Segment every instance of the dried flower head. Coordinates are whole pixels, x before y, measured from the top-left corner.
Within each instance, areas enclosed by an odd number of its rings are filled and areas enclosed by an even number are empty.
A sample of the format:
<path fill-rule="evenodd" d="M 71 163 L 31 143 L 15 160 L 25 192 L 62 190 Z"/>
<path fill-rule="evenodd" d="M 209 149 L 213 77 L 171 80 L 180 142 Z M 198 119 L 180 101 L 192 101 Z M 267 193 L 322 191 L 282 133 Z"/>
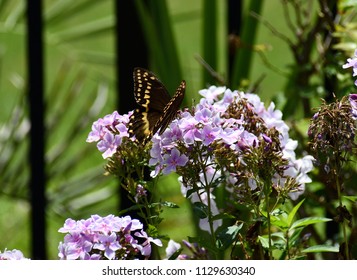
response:
<path fill-rule="evenodd" d="M 356 132 L 356 127 L 355 120 L 353 116 L 353 109 L 348 97 L 344 96 L 341 101 L 337 100 L 328 105 L 324 100 L 322 105 L 318 111 L 313 117 L 310 122 L 310 126 L 308 132 L 310 139 L 310 146 L 312 151 L 319 160 L 318 165 L 322 166 L 326 173 L 331 174 L 334 176 L 339 173 L 339 168 L 343 163 L 347 161 L 348 157 L 354 153 L 356 148 L 355 138 Z"/>

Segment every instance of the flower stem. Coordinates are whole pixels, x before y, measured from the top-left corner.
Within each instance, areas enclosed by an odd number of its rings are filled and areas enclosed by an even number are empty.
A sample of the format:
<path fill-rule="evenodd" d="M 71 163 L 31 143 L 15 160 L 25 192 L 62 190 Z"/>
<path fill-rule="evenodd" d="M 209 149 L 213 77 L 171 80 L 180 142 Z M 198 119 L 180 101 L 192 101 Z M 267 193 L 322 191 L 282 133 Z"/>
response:
<path fill-rule="evenodd" d="M 266 180 L 264 183 L 264 191 L 266 208 L 267 218 L 268 239 L 268 243 L 269 249 L 268 247 L 269 255 L 269 259 L 271 260 L 273 259 L 272 252 L 272 244 L 271 229 L 270 210 L 270 195 L 269 197 L 270 191 L 270 180 Z"/>
<path fill-rule="evenodd" d="M 207 217 L 209 226 L 212 245 L 212 248 L 215 248 L 216 244 L 216 237 L 214 232 L 213 219 L 212 211 L 211 198 L 211 189 L 213 186 L 212 179 L 210 181 L 207 176 L 206 171 L 209 166 L 208 162 L 208 158 L 204 159 L 201 153 L 199 153 L 199 161 L 201 165 L 201 170 L 203 170 L 204 182 L 201 182 L 204 187 L 207 197 L 207 206 L 208 210 Z M 201 196 L 198 192 L 197 194 L 201 201 L 202 202 Z M 213 176 L 212 178 L 214 178 L 214 174 Z"/>
<path fill-rule="evenodd" d="M 212 240 L 212 245 L 215 245 L 216 241 L 215 235 L 214 232 L 213 221 L 212 216 L 210 194 L 210 187 L 208 186 L 206 190 L 207 194 L 208 212 L 208 220 L 211 234 Z"/>
<path fill-rule="evenodd" d="M 349 248 L 347 233 L 346 226 L 346 222 L 344 217 L 343 219 L 342 226 L 343 236 L 345 243 L 345 256 L 348 261 L 349 258 Z M 339 207 L 342 208 L 343 206 L 342 201 L 341 190 L 341 186 L 340 182 L 339 177 L 340 176 L 336 175 L 336 185 L 338 196 L 339 203 Z"/>

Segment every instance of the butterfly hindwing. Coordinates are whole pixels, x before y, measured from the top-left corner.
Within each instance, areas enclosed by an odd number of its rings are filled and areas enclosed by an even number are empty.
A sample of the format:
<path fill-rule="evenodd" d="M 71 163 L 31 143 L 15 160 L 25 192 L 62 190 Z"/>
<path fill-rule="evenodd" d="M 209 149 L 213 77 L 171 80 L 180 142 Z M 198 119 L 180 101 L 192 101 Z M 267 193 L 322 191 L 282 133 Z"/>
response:
<path fill-rule="evenodd" d="M 185 88 L 186 86 L 185 81 L 182 81 L 178 89 L 177 89 L 175 94 L 169 102 L 165 107 L 164 112 L 153 128 L 153 134 L 154 134 L 160 129 L 159 133 L 162 134 L 167 127 L 172 121 L 175 117 L 176 116 L 184 97 Z"/>
<path fill-rule="evenodd" d="M 129 126 L 129 135 L 131 136 L 135 135 L 137 140 L 145 144 L 158 130 L 161 135 L 175 117 L 179 109 L 183 99 L 185 91 L 185 83 L 183 80 L 172 99 L 165 87 L 155 75 L 149 71 L 142 68 L 135 68 L 133 73 L 134 81 L 134 96 L 136 101 L 139 106 L 134 112 L 130 119 Z"/>

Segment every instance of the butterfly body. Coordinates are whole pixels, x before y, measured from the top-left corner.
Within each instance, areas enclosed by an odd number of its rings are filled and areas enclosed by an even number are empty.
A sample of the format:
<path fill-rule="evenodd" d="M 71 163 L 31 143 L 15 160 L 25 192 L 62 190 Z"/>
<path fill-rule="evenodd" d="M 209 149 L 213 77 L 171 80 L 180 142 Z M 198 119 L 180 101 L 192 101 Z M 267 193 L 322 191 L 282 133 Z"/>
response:
<path fill-rule="evenodd" d="M 182 81 L 172 98 L 163 84 L 154 74 L 147 70 L 142 68 L 135 68 L 133 73 L 134 85 L 134 95 L 136 102 L 139 106 L 134 112 L 130 119 L 129 126 L 129 133 L 130 137 L 135 135 L 137 140 L 145 144 L 158 130 L 161 135 L 175 117 L 183 100 L 186 86 L 185 81 Z"/>

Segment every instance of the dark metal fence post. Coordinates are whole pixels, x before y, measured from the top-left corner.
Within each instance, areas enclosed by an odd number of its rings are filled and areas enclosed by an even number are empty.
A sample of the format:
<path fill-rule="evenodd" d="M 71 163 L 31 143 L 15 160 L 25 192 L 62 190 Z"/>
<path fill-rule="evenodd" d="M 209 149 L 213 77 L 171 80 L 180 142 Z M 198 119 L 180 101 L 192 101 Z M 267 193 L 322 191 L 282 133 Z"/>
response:
<path fill-rule="evenodd" d="M 140 66 L 146 68 L 148 65 L 148 54 L 147 50 L 148 48 L 144 38 L 143 32 L 134 1 L 115 1 L 116 5 L 116 51 L 117 59 L 116 63 L 118 85 L 117 83 L 118 98 L 117 107 L 121 114 L 126 113 L 131 110 L 136 106 L 133 94 L 133 80 L 132 75 L 134 67 Z"/>
<path fill-rule="evenodd" d="M 228 77 L 231 79 L 233 63 L 234 61 L 237 49 L 237 45 L 241 31 L 242 10 L 243 2 L 242 4 L 243 1 L 232 0 L 228 0 L 227 3 L 228 16 L 227 19 L 227 28 L 229 39 L 228 37 L 229 41 L 228 48 L 229 46 L 228 55 Z"/>
<path fill-rule="evenodd" d="M 118 99 L 117 106 L 119 113 L 124 114 L 136 107 L 133 93 L 133 77 L 132 75 L 134 67 L 139 66 L 144 67 L 148 67 L 148 60 L 147 47 L 144 38 L 143 33 L 136 9 L 135 1 L 115 1 L 116 9 L 116 51 L 117 59 L 116 63 L 117 79 L 117 87 Z M 124 189 L 119 187 L 120 204 L 119 209 L 126 209 L 133 205 L 127 198 L 127 193 Z M 126 214 L 136 217 L 136 213 L 131 212 Z"/>
<path fill-rule="evenodd" d="M 42 0 L 27 0 L 27 41 L 28 89 L 29 111 L 31 125 L 30 134 L 29 158 L 30 170 L 30 189 L 31 215 L 32 259 L 47 259 L 45 239 L 46 241 L 45 205 L 45 161 L 44 154 L 45 150 L 44 105 L 44 88 L 43 53 L 42 30 L 43 26 L 42 21 Z"/>

